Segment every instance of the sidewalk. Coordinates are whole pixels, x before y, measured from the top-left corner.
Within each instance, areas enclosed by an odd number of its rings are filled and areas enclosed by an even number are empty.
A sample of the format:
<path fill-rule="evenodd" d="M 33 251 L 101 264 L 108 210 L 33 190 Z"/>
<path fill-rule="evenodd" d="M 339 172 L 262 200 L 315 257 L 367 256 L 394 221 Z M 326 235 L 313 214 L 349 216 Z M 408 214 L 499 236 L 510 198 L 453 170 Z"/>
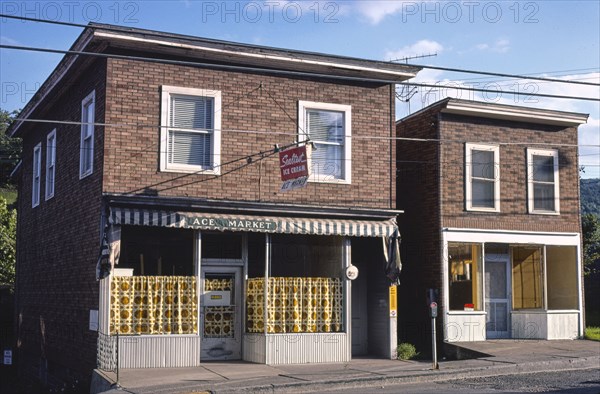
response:
<path fill-rule="evenodd" d="M 358 387 L 404 383 L 430 382 L 442 380 L 532 372 L 572 369 L 600 368 L 600 342 L 581 340 L 568 341 L 496 340 L 463 345 L 471 350 L 490 355 L 475 359 L 451 361 L 440 360 L 439 370 L 432 370 L 432 363 L 427 361 L 407 361 L 358 358 L 344 364 L 321 364 L 272 366 L 242 362 L 208 362 L 196 368 L 120 370 L 120 384 L 122 389 L 110 388 L 116 378 L 115 374 L 98 371 L 94 374 L 93 392 L 103 392 L 114 394 L 130 392 L 144 394 L 205 392 L 222 393 L 257 392 L 257 393 L 322 391 L 335 388 Z"/>

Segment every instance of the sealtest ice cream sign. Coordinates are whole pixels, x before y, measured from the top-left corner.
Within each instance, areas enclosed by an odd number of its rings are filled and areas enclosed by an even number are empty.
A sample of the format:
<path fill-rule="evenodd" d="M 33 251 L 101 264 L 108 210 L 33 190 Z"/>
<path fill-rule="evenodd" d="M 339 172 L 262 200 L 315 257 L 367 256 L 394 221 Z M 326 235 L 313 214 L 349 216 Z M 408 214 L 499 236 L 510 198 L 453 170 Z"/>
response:
<path fill-rule="evenodd" d="M 308 156 L 306 146 L 301 146 L 292 148 L 279 152 L 281 174 L 281 178 L 283 182 L 282 186 L 280 190 L 283 192 L 300 188 L 305 186 L 307 182 L 309 174 L 308 167 Z"/>

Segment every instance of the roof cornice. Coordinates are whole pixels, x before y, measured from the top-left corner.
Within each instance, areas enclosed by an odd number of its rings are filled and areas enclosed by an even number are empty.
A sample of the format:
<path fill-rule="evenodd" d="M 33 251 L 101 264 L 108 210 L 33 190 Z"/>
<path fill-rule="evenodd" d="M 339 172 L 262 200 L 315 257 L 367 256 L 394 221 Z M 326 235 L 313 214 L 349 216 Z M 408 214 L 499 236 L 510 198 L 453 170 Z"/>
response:
<path fill-rule="evenodd" d="M 576 113 L 526 107 L 463 100 L 449 99 L 441 110 L 441 112 L 455 114 L 495 119 L 508 120 L 520 122 L 561 126 L 578 126 L 586 123 L 589 116 L 588 114 Z"/>

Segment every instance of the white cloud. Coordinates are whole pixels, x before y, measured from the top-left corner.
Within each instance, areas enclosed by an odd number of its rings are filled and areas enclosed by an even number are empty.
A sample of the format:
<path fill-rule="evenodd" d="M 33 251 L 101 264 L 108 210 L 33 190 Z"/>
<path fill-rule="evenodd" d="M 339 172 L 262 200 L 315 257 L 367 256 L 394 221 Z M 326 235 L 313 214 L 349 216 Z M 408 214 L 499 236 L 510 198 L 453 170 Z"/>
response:
<path fill-rule="evenodd" d="M 476 50 L 484 51 L 488 51 L 500 53 L 507 53 L 510 49 L 510 41 L 507 39 L 497 39 L 493 44 L 483 43 L 477 44 L 475 47 Z"/>
<path fill-rule="evenodd" d="M 426 54 L 430 54 L 442 52 L 444 48 L 440 43 L 431 40 L 423 39 L 411 45 L 405 46 L 398 50 L 389 50 L 385 52 L 384 59 L 389 60 L 401 59 L 406 57 Z"/>
<path fill-rule="evenodd" d="M 0 44 L 5 45 L 20 45 L 20 42 L 16 40 L 6 36 L 0 36 Z"/>
<path fill-rule="evenodd" d="M 369 22 L 373 24 L 377 24 L 383 20 L 386 16 L 395 14 L 401 12 L 405 3 L 410 3 L 414 4 L 414 1 L 410 2 L 405 0 L 366 0 L 362 1 L 357 1 L 356 6 L 359 13 L 366 17 Z"/>

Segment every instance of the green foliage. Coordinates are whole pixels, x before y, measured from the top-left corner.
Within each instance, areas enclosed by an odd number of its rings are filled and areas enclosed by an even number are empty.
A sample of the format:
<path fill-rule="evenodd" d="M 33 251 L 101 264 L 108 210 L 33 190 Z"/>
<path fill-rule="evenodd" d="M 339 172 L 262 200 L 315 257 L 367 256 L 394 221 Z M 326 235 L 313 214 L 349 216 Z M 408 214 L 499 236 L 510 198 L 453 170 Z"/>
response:
<path fill-rule="evenodd" d="M 397 350 L 397 358 L 401 360 L 409 360 L 414 358 L 418 356 L 419 354 L 416 350 L 415 346 L 409 343 L 402 343 L 398 345 Z"/>
<path fill-rule="evenodd" d="M 580 179 L 581 203 L 582 215 L 589 214 L 593 214 L 600 218 L 600 179 Z"/>
<path fill-rule="evenodd" d="M 599 217 L 593 214 L 587 214 L 582 216 L 583 249 L 584 265 L 584 269 L 586 274 L 600 273 L 600 221 Z"/>
<path fill-rule="evenodd" d="M 12 122 L 18 115 L 18 111 L 9 112 L 5 110 L 0 109 L 0 186 L 11 184 L 10 174 L 19 160 L 21 155 L 21 140 L 18 138 L 11 138 L 6 135 L 6 131 Z"/>
<path fill-rule="evenodd" d="M 16 210 L 9 209 L 6 200 L 0 196 L 0 284 L 14 284 L 15 276 L 16 252 L 16 229 L 17 217 Z"/>
<path fill-rule="evenodd" d="M 589 340 L 600 341 L 600 327 L 586 327 L 585 332 L 585 338 Z"/>

